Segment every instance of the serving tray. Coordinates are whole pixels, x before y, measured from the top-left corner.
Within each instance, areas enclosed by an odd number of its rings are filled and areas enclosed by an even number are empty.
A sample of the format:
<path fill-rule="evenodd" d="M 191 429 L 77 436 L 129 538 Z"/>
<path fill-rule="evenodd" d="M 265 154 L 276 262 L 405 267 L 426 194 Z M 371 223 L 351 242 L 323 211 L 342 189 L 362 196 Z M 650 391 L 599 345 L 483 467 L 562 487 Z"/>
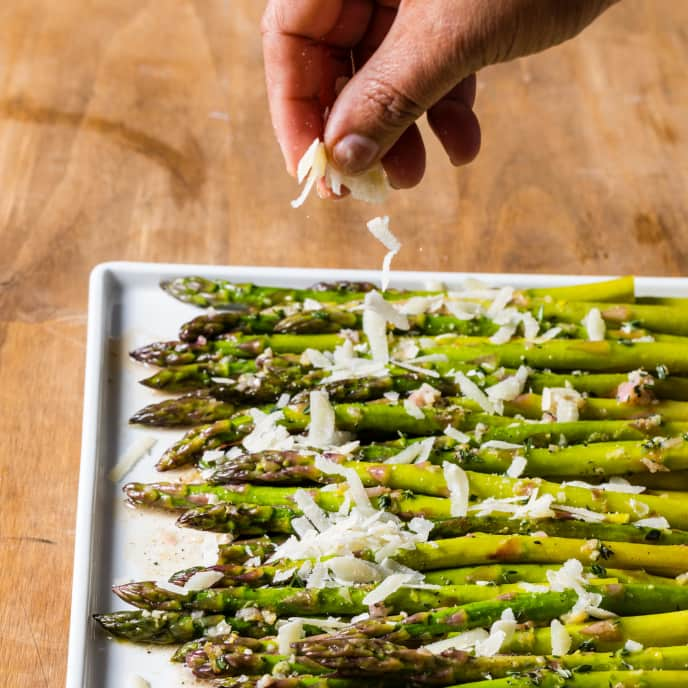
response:
<path fill-rule="evenodd" d="M 152 466 L 161 453 L 183 433 L 128 426 L 127 420 L 136 410 L 162 396 L 136 383 L 147 374 L 143 367 L 129 360 L 127 352 L 151 341 L 177 339 L 179 325 L 200 313 L 197 308 L 177 301 L 159 289 L 160 280 L 185 275 L 199 275 L 241 282 L 297 287 L 306 287 L 320 281 L 359 280 L 380 283 L 380 271 L 270 268 L 133 263 L 101 263 L 90 273 L 88 327 L 82 442 L 67 679 L 66 688 L 128 688 L 130 677 L 141 676 L 154 688 L 208 686 L 208 682 L 196 681 L 187 669 L 170 663 L 171 647 L 138 646 L 109 640 L 90 618 L 93 613 L 126 608 L 111 592 L 111 585 L 135 579 L 162 579 L 187 566 L 211 561 L 218 541 L 215 535 L 177 529 L 171 516 L 133 511 L 124 505 L 121 486 L 131 480 L 151 481 L 161 478 Z M 470 276 L 496 286 L 511 285 L 517 288 L 565 285 L 600 280 L 606 277 L 505 274 L 393 272 L 391 286 L 403 288 L 428 288 L 429 283 L 444 282 L 449 288 L 458 287 Z M 637 278 L 636 295 L 688 296 L 688 278 Z M 107 476 L 129 448 L 146 437 L 158 440 L 148 455 L 144 456 L 123 479 L 115 482 Z"/>

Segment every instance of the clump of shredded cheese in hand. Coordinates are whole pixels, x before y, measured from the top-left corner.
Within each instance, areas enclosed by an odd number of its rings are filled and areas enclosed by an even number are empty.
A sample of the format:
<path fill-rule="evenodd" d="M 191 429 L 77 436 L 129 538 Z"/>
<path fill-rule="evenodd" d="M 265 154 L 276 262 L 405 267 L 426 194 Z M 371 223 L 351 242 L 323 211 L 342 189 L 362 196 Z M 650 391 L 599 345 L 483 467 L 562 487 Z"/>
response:
<path fill-rule="evenodd" d="M 335 195 L 341 196 L 343 187 L 348 188 L 353 198 L 371 203 L 380 203 L 385 201 L 391 189 L 382 164 L 378 163 L 362 174 L 354 176 L 341 173 L 332 165 L 328 159 L 324 143 L 317 137 L 305 152 L 298 164 L 297 171 L 297 180 L 300 185 L 305 179 L 305 184 L 299 197 L 292 202 L 292 207 L 297 208 L 303 204 L 318 180 L 324 178 L 328 186 Z"/>

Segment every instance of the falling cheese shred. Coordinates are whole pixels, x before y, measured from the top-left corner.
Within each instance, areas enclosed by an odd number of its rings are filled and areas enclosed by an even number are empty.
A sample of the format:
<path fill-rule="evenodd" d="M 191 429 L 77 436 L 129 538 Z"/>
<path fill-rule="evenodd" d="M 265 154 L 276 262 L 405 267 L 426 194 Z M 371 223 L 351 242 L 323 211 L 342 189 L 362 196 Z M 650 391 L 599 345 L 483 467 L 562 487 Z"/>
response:
<path fill-rule="evenodd" d="M 392 260 L 397 254 L 401 248 L 401 244 L 389 228 L 389 216 L 381 216 L 372 219 L 367 223 L 367 227 L 370 233 L 387 248 L 388 252 L 383 259 L 381 283 L 382 292 L 386 290 L 389 284 L 389 274 Z"/>

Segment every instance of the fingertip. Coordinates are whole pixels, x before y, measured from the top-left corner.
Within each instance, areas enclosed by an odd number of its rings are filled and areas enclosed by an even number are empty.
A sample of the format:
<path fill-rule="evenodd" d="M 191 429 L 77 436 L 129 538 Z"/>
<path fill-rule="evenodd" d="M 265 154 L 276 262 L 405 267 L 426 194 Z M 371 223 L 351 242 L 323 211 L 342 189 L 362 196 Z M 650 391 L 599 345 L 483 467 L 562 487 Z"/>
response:
<path fill-rule="evenodd" d="M 423 178 L 426 167 L 426 151 L 418 126 L 414 124 L 407 128 L 397 141 L 381 160 L 391 186 L 396 189 L 405 189 L 415 187 Z"/>
<path fill-rule="evenodd" d="M 442 144 L 452 164 L 456 166 L 464 165 L 473 161 L 479 153 L 481 145 L 481 131 L 479 121 L 473 110 L 462 103 L 454 100 L 442 100 L 430 109 L 428 113 L 428 121 L 433 131 Z"/>

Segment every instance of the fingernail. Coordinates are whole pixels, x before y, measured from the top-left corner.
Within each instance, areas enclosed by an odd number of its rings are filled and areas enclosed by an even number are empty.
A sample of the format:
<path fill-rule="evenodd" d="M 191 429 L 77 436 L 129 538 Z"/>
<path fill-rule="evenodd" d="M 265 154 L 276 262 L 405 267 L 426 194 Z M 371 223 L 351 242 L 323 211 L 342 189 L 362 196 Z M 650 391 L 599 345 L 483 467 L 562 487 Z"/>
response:
<path fill-rule="evenodd" d="M 376 142 L 366 137 L 356 134 L 350 134 L 345 137 L 336 144 L 333 150 L 334 161 L 341 170 L 350 173 L 356 173 L 361 172 L 369 168 L 379 154 L 380 148 Z"/>

